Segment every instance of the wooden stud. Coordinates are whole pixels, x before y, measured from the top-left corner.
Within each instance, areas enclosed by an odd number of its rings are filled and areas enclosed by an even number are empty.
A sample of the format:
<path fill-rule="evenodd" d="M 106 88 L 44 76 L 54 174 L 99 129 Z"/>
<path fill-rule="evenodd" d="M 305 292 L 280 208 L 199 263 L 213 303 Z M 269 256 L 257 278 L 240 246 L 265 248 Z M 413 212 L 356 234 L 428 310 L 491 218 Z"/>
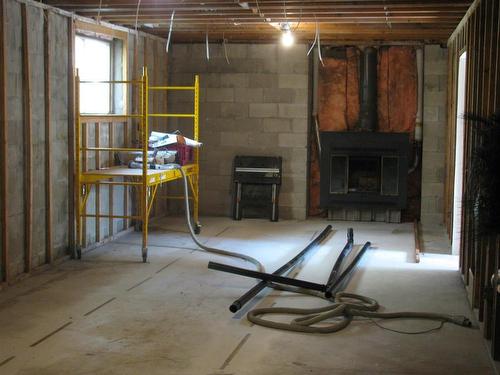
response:
<path fill-rule="evenodd" d="M 134 37 L 134 44 L 133 73 L 133 78 L 138 80 L 142 75 L 139 71 L 139 36 L 138 31 Z M 133 120 L 137 122 L 132 129 L 132 142 L 136 145 L 140 144 L 142 138 L 141 121 L 143 120 Z M 132 191 L 133 198 L 131 204 L 131 212 L 140 212 L 140 205 L 137 203 L 140 202 L 140 194 L 137 188 L 134 188 Z M 140 91 L 142 88 L 142 84 L 141 87 L 134 85 L 134 93 L 132 99 L 133 113 L 137 114 L 139 110 L 139 101 Z M 139 227 L 139 222 L 135 219 L 132 223 L 135 227 L 137 231 Z"/>
<path fill-rule="evenodd" d="M 165 56 L 165 60 L 163 64 L 164 68 L 163 79 L 163 84 L 167 85 L 169 84 L 168 79 L 168 67 L 169 57 L 166 51 L 166 42 L 162 46 L 162 50 Z M 169 113 L 168 106 L 168 94 L 164 92 L 163 103 L 164 105 L 163 109 L 164 113 Z M 165 214 L 169 213 L 169 199 L 164 199 L 163 204 Z M 166 196 L 168 195 L 168 188 L 169 190 L 168 184 L 163 184 L 163 195 Z M 170 121 L 167 117 L 165 120 L 165 129 L 168 129 L 169 123 Z"/>
<path fill-rule="evenodd" d="M 109 184 L 108 189 L 108 201 L 109 213 L 110 217 L 109 218 L 109 224 L 108 222 L 109 228 L 108 233 L 109 237 L 113 236 L 113 222 L 114 224 L 113 217 L 113 186 Z M 113 122 L 108 122 L 108 145 L 111 149 L 113 146 L 113 136 L 114 138 L 113 129 Z M 108 167 L 113 167 L 113 153 L 111 150 L 108 154 Z"/>
<path fill-rule="evenodd" d="M 73 18 L 68 18 L 67 24 L 68 30 L 68 117 L 68 196 L 70 200 L 68 210 L 68 242 L 71 254 L 75 258 L 77 257 L 76 250 L 76 244 L 75 227 L 76 223 L 75 208 L 76 204 L 80 204 L 77 201 L 75 186 L 75 180 L 74 176 L 76 172 L 75 167 L 75 158 L 76 160 L 75 148 L 75 83 L 74 79 L 75 75 L 75 48 L 74 44 L 75 38 L 75 24 Z"/>
<path fill-rule="evenodd" d="M 495 43 L 496 47 L 495 70 L 495 80 L 494 78 L 495 85 L 493 103 L 494 108 L 500 108 L 500 71 L 499 73 L 500 67 L 500 47 L 497 45 L 500 41 L 500 8 L 497 1 L 497 11 L 496 16 L 497 24 L 496 29 L 497 43 Z"/>
<path fill-rule="evenodd" d="M 1 223 L 1 235 L 2 241 L 0 249 L 1 253 L 1 275 L 0 282 L 4 281 L 8 282 L 10 278 L 9 271 L 8 242 L 8 208 L 7 189 L 8 175 L 7 144 L 8 140 L 7 119 L 7 90 L 6 53 L 6 43 L 5 16 L 5 0 L 0 0 L 0 177 L 1 215 L 0 219 Z"/>
<path fill-rule="evenodd" d="M 100 186 L 99 182 L 96 182 L 95 187 L 95 212 L 96 216 L 95 221 L 95 242 L 99 243 L 101 239 L 100 230 Z M 100 147 L 100 127 L 101 123 L 97 122 L 94 127 L 95 132 L 94 138 L 94 142 L 96 148 Z M 100 170 L 100 151 L 95 152 L 95 170 Z"/>
<path fill-rule="evenodd" d="M 452 150 L 454 149 L 451 145 L 455 142 L 452 138 L 452 129 L 454 129 L 452 118 L 453 114 L 451 109 L 453 101 L 451 98 L 454 97 L 453 90 L 453 85 L 454 79 L 450 78 L 453 76 L 454 66 L 453 62 L 456 57 L 451 51 L 449 44 L 448 49 L 448 66 L 447 73 L 448 71 L 447 88 L 447 116 L 446 137 L 445 135 L 446 142 L 445 165 L 446 171 L 444 189 L 444 201 L 443 220 L 446 228 L 449 235 L 451 235 L 451 227 L 450 223 L 452 220 L 451 216 L 453 211 L 450 202 L 449 195 L 451 182 L 454 178 L 451 165 L 455 165 Z"/>
<path fill-rule="evenodd" d="M 159 79 L 159 72 L 158 49 L 158 44 L 159 44 L 157 40 L 153 40 L 152 44 L 153 54 L 153 81 L 155 85 L 160 85 L 161 83 Z M 155 113 L 159 113 L 159 103 L 158 98 L 161 91 L 152 92 L 152 108 Z M 155 206 L 153 208 L 154 216 L 157 217 L 159 213 L 159 205 L 160 199 L 156 199 L 151 203 Z M 162 123 L 162 120 L 158 119 L 153 119 L 155 120 L 152 125 L 151 130 L 157 130 L 159 127 L 159 123 Z"/>
<path fill-rule="evenodd" d="M 468 20 L 466 24 L 465 37 L 465 43 L 467 50 L 466 83 L 466 101 L 464 110 L 468 111 L 470 107 L 472 91 L 473 63 L 474 62 L 472 50 L 473 50 L 473 40 L 472 36 L 475 22 L 475 15 L 473 14 Z M 466 285 L 469 285 L 471 281 L 469 278 L 472 258 L 468 243 L 469 237 L 469 221 L 467 208 L 464 208 L 464 213 L 462 217 L 462 222 L 461 226 L 463 235 L 461 245 L 461 251 L 464 255 L 464 277 Z M 470 141 L 470 121 L 465 121 L 465 127 L 464 131 L 465 135 L 464 144 L 464 166 L 463 191 L 467 193 L 467 188 L 466 184 L 469 176 L 469 161 L 468 156 L 470 155 L 469 151 Z"/>
<path fill-rule="evenodd" d="M 491 41 L 493 38 L 492 28 L 493 20 L 491 16 L 493 13 L 493 2 L 483 2 L 481 6 L 485 8 L 483 23 L 484 27 L 483 61 L 482 72 L 483 85 L 481 97 L 483 98 L 481 108 L 482 116 L 489 116 L 490 90 L 492 79 L 492 64 L 491 51 L 492 53 Z M 490 278 L 494 270 L 494 250 L 490 245 L 490 236 L 481 236 L 482 260 L 481 271 L 482 269 L 482 280 L 481 290 L 485 290 L 490 284 Z M 486 339 L 491 339 L 491 316 L 492 308 L 490 296 L 484 293 L 482 300 L 484 324 L 483 334 Z"/>
<path fill-rule="evenodd" d="M 498 361 L 500 358 L 500 320 L 496 317 L 500 316 L 500 295 L 497 291 L 497 288 L 494 288 L 493 292 L 493 301 L 492 318 L 493 322 L 492 327 L 491 355 L 494 361 Z M 496 257 L 496 264 L 495 266 L 496 270 L 500 269 L 500 253 L 497 251 L 500 247 L 500 238 L 498 235 L 495 240 L 493 245 L 497 252 Z M 499 35 L 500 33 L 500 29 L 498 29 Z"/>
<path fill-rule="evenodd" d="M 53 259 L 52 250 L 53 245 L 52 238 L 52 185 L 51 172 L 52 168 L 51 141 L 51 87 L 50 82 L 51 78 L 50 73 L 51 66 L 50 57 L 50 40 L 49 38 L 50 14 L 48 10 L 44 10 L 44 82 L 45 126 L 45 207 L 46 213 L 45 217 L 46 225 L 45 230 L 46 241 L 45 245 L 46 249 L 45 253 L 46 263 L 51 263 Z"/>
<path fill-rule="evenodd" d="M 23 148 L 24 154 L 24 211 L 25 215 L 24 219 L 25 231 L 25 251 L 24 268 L 25 272 L 30 272 L 32 267 L 32 237 L 33 219 L 32 215 L 33 199 L 32 168 L 32 125 L 31 102 L 31 70 L 29 58 L 29 44 L 27 7 L 25 3 L 21 3 L 22 40 L 23 83 L 23 113 L 24 131 L 23 138 L 24 144 Z"/>
<path fill-rule="evenodd" d="M 82 166 L 80 171 L 84 172 L 88 171 L 88 157 L 86 149 L 88 144 L 88 123 L 82 123 L 81 126 L 82 133 L 81 136 L 81 146 L 84 150 L 81 156 L 82 157 L 81 164 Z M 87 205 L 82 207 L 82 213 L 81 211 L 82 217 L 82 246 L 85 248 L 87 245 Z M 86 189 L 90 189 L 88 185 L 87 185 Z M 78 200 L 76 204 L 79 204 Z M 87 194 L 89 193 L 87 190 Z"/>
<path fill-rule="evenodd" d="M 478 71 L 478 88 L 476 100 L 476 113 L 483 116 L 485 115 L 485 103 L 484 99 L 485 89 L 485 73 L 486 67 L 485 63 L 486 51 L 485 47 L 487 36 L 487 14 L 488 10 L 486 6 L 489 2 L 482 2 L 478 10 L 480 12 L 479 39 L 479 61 L 477 69 Z M 484 322 L 484 312 L 485 306 L 484 293 L 483 293 L 485 285 L 487 255 L 486 250 L 486 242 L 482 234 L 479 234 L 476 228 L 475 233 L 476 238 L 477 254 L 476 270 L 478 282 L 477 296 L 479 307 L 478 317 L 480 321 Z M 482 141 L 478 135 L 474 149 L 476 150 Z M 478 224 L 475 220 L 475 227 L 477 228 Z"/>
<path fill-rule="evenodd" d="M 479 93 L 478 91 L 480 75 L 479 73 L 480 53 L 479 49 L 481 40 L 480 36 L 481 24 L 481 7 L 479 7 L 475 14 L 476 14 L 475 20 L 476 19 L 474 31 L 474 45 L 475 47 L 473 51 L 474 65 L 473 73 L 472 100 L 472 104 L 469 113 L 478 113 L 478 99 Z M 470 237 L 473 250 L 473 254 L 472 271 L 474 276 L 473 293 L 473 306 L 478 308 L 480 303 L 480 292 L 479 259 L 477 240 L 475 229 L 475 223 L 474 216 L 470 214 L 469 227 Z M 472 159 L 473 152 L 477 144 L 477 137 L 474 131 L 471 137 L 471 141 L 469 159 Z M 473 172 L 472 163 L 470 163 L 470 175 Z"/>

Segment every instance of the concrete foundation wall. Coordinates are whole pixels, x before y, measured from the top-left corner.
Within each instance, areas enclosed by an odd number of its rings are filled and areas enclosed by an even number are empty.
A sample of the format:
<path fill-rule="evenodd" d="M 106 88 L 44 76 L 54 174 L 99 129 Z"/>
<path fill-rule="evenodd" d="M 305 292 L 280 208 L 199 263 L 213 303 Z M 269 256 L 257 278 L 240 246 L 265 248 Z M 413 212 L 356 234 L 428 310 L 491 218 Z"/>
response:
<path fill-rule="evenodd" d="M 421 221 L 423 225 L 441 225 L 443 221 L 443 202 L 445 171 L 445 142 L 447 103 L 447 49 L 443 49 L 438 45 L 430 45 L 425 47 L 424 73 L 424 130 L 423 135 L 422 182 Z"/>
<path fill-rule="evenodd" d="M 174 44 L 169 63 L 169 84 L 192 85 L 195 73 L 200 75 L 201 94 L 200 103 L 200 139 L 204 144 L 200 153 L 200 208 L 202 214 L 215 215 L 229 215 L 231 210 L 232 192 L 231 174 L 233 158 L 237 155 L 263 155 L 283 157 L 283 178 L 280 199 L 280 218 L 304 219 L 306 215 L 306 193 L 308 89 L 308 66 L 307 49 L 305 45 L 298 45 L 286 50 L 278 44 L 227 44 L 228 64 L 221 45 L 210 45 L 210 61 L 206 60 L 206 46 L 202 44 Z M 169 112 L 192 112 L 192 96 L 176 93 L 169 95 Z M 190 121 L 174 120 L 170 122 L 171 129 L 178 129 L 189 136 Z"/>
<path fill-rule="evenodd" d="M 0 250 L 8 252 L 8 272 L 11 280 L 25 271 L 25 219 L 26 215 L 24 174 L 26 163 L 24 144 L 24 129 L 23 48 L 21 10 L 21 3 L 13 0 L 5 0 L 7 99 L 8 181 L 7 200 L 0 205 L 6 204 L 8 213 L 8 248 Z M 50 118 L 51 172 L 50 181 L 52 188 L 52 257 L 56 259 L 69 253 L 69 209 L 73 202 L 69 192 L 69 184 L 73 176 L 69 175 L 69 162 L 73 156 L 68 154 L 70 129 L 73 125 L 69 120 L 68 88 L 72 77 L 68 72 L 69 43 L 68 38 L 68 17 L 49 10 L 47 14 L 50 64 Z M 32 126 L 32 175 L 33 197 L 32 208 L 32 266 L 36 267 L 46 262 L 46 206 L 45 191 L 47 184 L 45 172 L 46 153 L 45 110 L 45 51 L 44 34 L 45 20 L 44 9 L 28 3 L 27 8 L 30 75 L 30 90 Z M 142 60 L 137 62 L 137 74 L 132 73 L 134 50 L 129 48 L 127 61 L 129 76 L 139 77 L 145 56 L 151 72 L 159 82 L 167 82 L 165 41 L 143 35 L 137 38 Z M 85 245 L 88 246 L 126 228 L 125 221 L 121 219 L 113 220 L 112 225 L 106 217 L 96 226 L 95 219 L 86 219 Z M 107 186 L 100 189 L 99 205 L 101 213 L 108 213 L 112 198 L 114 215 L 124 214 L 124 187 L 115 186 L 112 195 Z M 114 136 L 113 146 L 121 146 L 125 144 L 124 124 L 115 124 L 113 128 Z M 108 146 L 109 128 L 107 123 L 100 126 L 100 146 Z M 92 192 L 87 205 L 89 213 L 95 213 L 96 195 Z M 153 99 L 157 109 L 166 111 L 166 94 L 161 99 Z M 100 167 L 109 166 L 109 153 L 101 153 Z M 89 147 L 95 143 L 95 133 L 93 125 L 89 132 Z M 130 188 L 128 213 L 132 212 L 133 192 Z M 95 167 L 95 158 L 89 154 L 88 167 Z M 132 142 L 135 132 L 131 130 L 128 139 Z M 133 41 L 136 37 L 130 33 L 129 39 Z M 161 214 L 161 210 L 157 209 L 152 213 Z M 5 277 L 0 274 L 0 282 Z M 147 46 L 144 54 L 145 39 Z"/>

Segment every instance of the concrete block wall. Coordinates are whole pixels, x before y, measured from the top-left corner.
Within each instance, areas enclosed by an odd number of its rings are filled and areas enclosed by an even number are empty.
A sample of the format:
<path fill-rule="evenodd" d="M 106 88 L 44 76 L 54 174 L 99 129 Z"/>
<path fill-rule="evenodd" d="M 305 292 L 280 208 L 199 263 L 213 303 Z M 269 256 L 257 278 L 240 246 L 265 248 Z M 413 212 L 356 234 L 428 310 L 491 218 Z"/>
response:
<path fill-rule="evenodd" d="M 438 45 L 429 45 L 425 47 L 424 64 L 424 109 L 423 118 L 424 126 L 423 137 L 421 219 L 422 224 L 427 226 L 442 225 L 443 221 L 443 216 L 445 168 L 445 140 L 447 109 L 447 59 L 448 53 L 446 48 L 442 48 Z"/>
<path fill-rule="evenodd" d="M 291 219 L 304 219 L 306 215 L 306 206 L 308 87 L 308 66 L 307 49 L 305 45 L 297 45 L 287 50 L 276 44 L 227 44 L 228 64 L 221 45 L 210 44 L 210 60 L 206 60 L 206 48 L 204 44 L 174 44 L 169 57 L 169 84 L 191 84 L 195 73 L 200 75 L 201 94 L 200 105 L 200 138 L 203 144 L 200 154 L 200 208 L 203 215 L 231 215 L 232 186 L 231 179 L 233 158 L 237 155 L 266 155 L 283 157 L 283 178 L 280 199 L 280 217 Z M 169 94 L 168 103 L 170 112 L 192 111 L 192 96 L 177 94 Z M 189 136 L 189 122 L 174 119 L 170 124 L 171 129 L 179 129 Z"/>

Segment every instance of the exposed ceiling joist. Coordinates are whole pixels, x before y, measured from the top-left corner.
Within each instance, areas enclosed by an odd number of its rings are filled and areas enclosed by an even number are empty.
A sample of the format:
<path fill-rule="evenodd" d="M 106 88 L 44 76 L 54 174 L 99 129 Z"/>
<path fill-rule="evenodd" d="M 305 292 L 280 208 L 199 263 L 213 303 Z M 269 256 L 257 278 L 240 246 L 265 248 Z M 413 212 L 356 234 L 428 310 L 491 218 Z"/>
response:
<path fill-rule="evenodd" d="M 316 22 L 320 23 L 322 39 L 326 41 L 340 40 L 405 40 L 445 42 L 462 18 L 471 4 L 472 0 L 443 1 L 435 0 L 425 0 L 417 3 L 406 0 L 329 0 L 324 1 L 272 0 L 247 1 L 225 0 L 196 1 L 192 0 L 142 0 L 137 14 L 138 0 L 85 0 L 81 1 L 63 0 L 46 0 L 47 4 L 62 8 L 82 15 L 133 28 L 137 17 L 138 26 L 145 31 L 166 37 L 170 24 L 171 13 L 175 10 L 173 41 L 203 41 L 207 30 L 212 38 L 221 38 L 223 34 L 228 40 L 241 41 L 269 41 L 280 37 L 275 24 L 286 22 L 295 24 L 294 31 L 299 40 L 310 41 L 314 39 Z"/>

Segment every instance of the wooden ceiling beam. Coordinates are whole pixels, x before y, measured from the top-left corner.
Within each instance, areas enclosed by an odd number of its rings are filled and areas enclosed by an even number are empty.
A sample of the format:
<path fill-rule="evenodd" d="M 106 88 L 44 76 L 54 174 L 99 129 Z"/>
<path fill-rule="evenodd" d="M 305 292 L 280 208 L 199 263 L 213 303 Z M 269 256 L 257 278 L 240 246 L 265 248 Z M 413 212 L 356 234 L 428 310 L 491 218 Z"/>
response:
<path fill-rule="evenodd" d="M 308 1 L 292 0 L 261 0 L 245 1 L 228 0 L 141 0 L 138 16 L 138 26 L 144 31 L 165 37 L 168 33 L 171 13 L 176 10 L 173 40 L 191 40 L 202 41 L 208 26 L 210 33 L 224 33 L 228 36 L 247 41 L 278 38 L 279 34 L 276 29 L 276 25 L 283 22 L 290 22 L 294 28 L 299 22 L 300 26 L 295 32 L 298 38 L 306 40 L 314 38 L 316 21 L 320 22 L 321 26 L 322 39 L 337 38 L 336 35 L 352 37 L 360 34 L 367 38 L 400 40 L 409 38 L 411 40 L 424 39 L 446 40 L 467 11 L 473 0 L 424 0 L 417 2 L 406 0 L 315 0 Z M 84 16 L 96 18 L 98 14 L 101 20 L 129 27 L 135 27 L 138 0 L 46 0 L 45 3 L 78 13 Z"/>
<path fill-rule="evenodd" d="M 422 0 L 417 3 L 409 0 L 325 0 L 319 1 L 311 0 L 307 1 L 293 0 L 286 0 L 286 8 L 323 4 L 331 6 L 345 5 L 356 6 L 362 6 L 376 4 L 389 7 L 404 5 L 424 6 L 450 4 L 472 4 L 471 0 L 458 0 L 455 2 L 448 0 Z M 157 5 L 161 4 L 175 7 L 198 6 L 202 3 L 206 7 L 222 6 L 230 4 L 238 6 L 238 1 L 216 0 L 199 1 L 195 0 L 159 1 L 157 0 L 141 0 L 141 6 Z M 76 0 L 72 1 L 66 0 L 46 0 L 45 3 L 55 6 L 66 7 L 78 5 L 81 6 L 99 6 L 101 0 Z M 111 5 L 114 6 L 129 6 L 133 5 L 137 6 L 137 0 L 103 0 L 103 6 Z M 283 8 L 283 0 L 259 0 L 258 5 L 261 9 L 267 6 L 278 6 Z M 240 1 L 240 3 L 246 2 L 251 7 L 257 7 L 257 1 Z"/>

